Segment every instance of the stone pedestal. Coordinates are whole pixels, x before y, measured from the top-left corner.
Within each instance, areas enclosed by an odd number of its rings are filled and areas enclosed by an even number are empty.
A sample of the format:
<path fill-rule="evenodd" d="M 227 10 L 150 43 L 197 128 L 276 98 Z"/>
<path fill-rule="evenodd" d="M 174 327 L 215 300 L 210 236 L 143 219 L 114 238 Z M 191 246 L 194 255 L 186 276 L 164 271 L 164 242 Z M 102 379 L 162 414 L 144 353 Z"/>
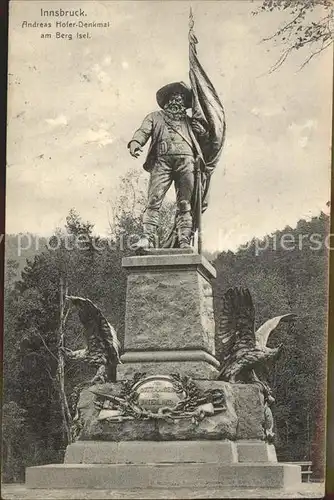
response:
<path fill-rule="evenodd" d="M 219 364 L 215 356 L 215 334 L 211 282 L 216 275 L 215 270 L 206 259 L 190 250 L 152 250 L 140 256 L 123 258 L 122 266 L 128 270 L 124 353 L 117 371 L 117 382 L 98 385 L 82 390 L 77 407 L 77 441 L 67 447 L 64 464 L 29 467 L 26 472 L 26 484 L 28 488 L 80 488 L 128 491 L 132 498 L 142 498 L 141 490 L 167 488 L 174 491 L 173 498 L 183 498 L 179 488 L 187 488 L 193 491 L 193 498 L 198 497 L 197 489 L 205 488 L 207 492 L 225 488 L 239 488 L 237 497 L 243 497 L 243 488 L 290 489 L 301 486 L 300 466 L 278 463 L 274 446 L 264 441 L 264 400 L 258 384 L 232 384 L 217 380 Z M 134 414 L 127 410 L 134 400 L 147 412 Z M 192 402 L 193 406 L 182 406 L 182 402 Z M 170 411 L 167 420 L 163 411 Z"/>
<path fill-rule="evenodd" d="M 148 375 L 177 373 L 186 374 L 197 379 L 217 379 L 219 364 L 215 357 L 215 333 L 211 281 L 216 275 L 215 269 L 202 255 L 169 250 L 167 255 L 162 251 L 156 251 L 147 255 L 123 258 L 122 264 L 128 271 L 126 305 L 124 354 L 121 358 L 122 364 L 118 366 L 117 375 L 118 380 L 132 378 L 135 372 L 144 372 Z"/>
<path fill-rule="evenodd" d="M 264 414 L 264 406 L 258 385 L 232 384 L 221 381 L 210 381 L 198 380 L 196 384 L 200 390 L 217 389 L 224 393 L 225 409 L 219 413 L 207 416 L 200 422 L 194 423 L 191 417 L 177 418 L 170 421 L 149 419 L 143 420 L 138 419 L 109 421 L 99 419 L 100 410 L 96 408 L 95 402 L 97 392 L 120 394 L 122 383 L 98 385 L 82 391 L 77 406 L 78 414 L 82 423 L 81 430 L 78 436 L 79 441 L 156 441 L 168 441 L 209 440 L 228 440 L 241 442 L 261 442 L 264 438 L 263 424 Z"/>

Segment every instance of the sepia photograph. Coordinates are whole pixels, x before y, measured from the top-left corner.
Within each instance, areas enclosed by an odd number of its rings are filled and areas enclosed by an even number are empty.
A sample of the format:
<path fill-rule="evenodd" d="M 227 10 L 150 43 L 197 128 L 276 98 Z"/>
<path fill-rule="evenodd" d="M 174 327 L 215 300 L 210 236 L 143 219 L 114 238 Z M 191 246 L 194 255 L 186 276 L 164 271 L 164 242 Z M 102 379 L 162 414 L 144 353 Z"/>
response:
<path fill-rule="evenodd" d="M 6 190 L 5 231 L 0 241 L 5 253 L 3 361 L 1 495 L 5 500 L 70 499 L 320 498 L 325 495 L 329 270 L 330 231 L 334 8 L 331 0 L 13 0 L 9 1 L 8 40 Z"/>

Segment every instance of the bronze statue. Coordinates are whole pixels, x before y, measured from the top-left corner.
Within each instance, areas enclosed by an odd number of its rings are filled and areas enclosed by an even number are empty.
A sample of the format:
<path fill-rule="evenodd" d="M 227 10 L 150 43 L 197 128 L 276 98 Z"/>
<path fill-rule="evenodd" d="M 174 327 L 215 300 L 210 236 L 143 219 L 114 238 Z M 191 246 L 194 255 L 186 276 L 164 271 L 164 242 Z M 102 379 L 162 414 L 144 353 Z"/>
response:
<path fill-rule="evenodd" d="M 157 92 L 157 102 L 162 109 L 149 114 L 144 120 L 141 126 L 135 133 L 128 145 L 131 155 L 137 158 L 148 140 L 151 139 L 151 143 L 144 166 L 150 174 L 147 206 L 143 218 L 143 228 L 144 236 L 138 246 L 151 247 L 155 246 L 156 230 L 159 223 L 159 210 L 165 196 L 173 181 L 175 185 L 177 206 L 177 225 L 178 239 L 180 248 L 190 247 L 193 220 L 191 210 L 191 202 L 195 181 L 195 162 L 201 151 L 196 136 L 208 134 L 203 126 L 197 121 L 188 117 L 186 110 L 191 107 L 192 99 L 191 90 L 182 82 L 175 82 L 165 86 Z"/>
<path fill-rule="evenodd" d="M 201 214 L 206 210 L 211 175 L 220 157 L 225 137 L 225 117 L 223 107 L 213 86 L 197 58 L 196 46 L 197 40 L 193 32 L 193 20 L 191 12 L 189 38 L 190 88 L 183 82 L 174 82 L 164 86 L 156 94 L 157 102 L 161 109 L 148 114 L 128 144 L 130 154 L 136 158 L 140 155 L 143 146 L 151 139 L 150 145 L 144 167 L 150 174 L 147 205 L 143 216 L 143 237 L 138 243 L 137 248 L 147 248 L 156 246 L 156 235 L 159 222 L 159 211 L 165 196 L 172 183 L 175 184 L 177 208 L 173 230 L 162 246 L 167 247 L 188 248 L 194 241 L 194 234 L 198 230 L 199 235 L 198 244 L 200 253 Z M 191 109 L 191 116 L 186 113 Z"/>

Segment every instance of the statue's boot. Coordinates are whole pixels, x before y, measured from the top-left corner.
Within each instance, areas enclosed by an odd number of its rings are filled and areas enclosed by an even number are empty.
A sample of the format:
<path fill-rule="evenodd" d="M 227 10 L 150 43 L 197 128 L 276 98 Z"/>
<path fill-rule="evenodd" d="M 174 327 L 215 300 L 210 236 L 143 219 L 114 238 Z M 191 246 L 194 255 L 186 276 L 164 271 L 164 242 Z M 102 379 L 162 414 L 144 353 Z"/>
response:
<path fill-rule="evenodd" d="M 157 234 L 157 226 L 152 224 L 144 223 L 143 226 L 143 235 L 138 242 L 134 245 L 136 251 L 145 250 L 149 248 L 155 248 L 156 244 Z"/>
<path fill-rule="evenodd" d="M 179 245 L 180 248 L 190 248 L 191 246 L 192 227 L 180 227 L 178 231 L 178 235 Z"/>
<path fill-rule="evenodd" d="M 182 249 L 191 247 L 191 240 L 192 228 L 182 228 L 179 233 L 179 247 Z"/>
<path fill-rule="evenodd" d="M 180 201 L 178 207 L 177 226 L 177 230 L 179 245 L 180 248 L 190 248 L 191 244 L 192 230 L 192 218 L 190 210 L 190 203 L 186 201 Z"/>

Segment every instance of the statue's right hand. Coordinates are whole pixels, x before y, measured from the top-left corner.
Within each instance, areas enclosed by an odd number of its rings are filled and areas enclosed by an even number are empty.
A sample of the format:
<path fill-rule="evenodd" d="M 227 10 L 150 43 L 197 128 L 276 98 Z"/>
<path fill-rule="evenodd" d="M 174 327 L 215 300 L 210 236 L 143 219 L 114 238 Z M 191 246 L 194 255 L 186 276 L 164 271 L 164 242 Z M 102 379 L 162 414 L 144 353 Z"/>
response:
<path fill-rule="evenodd" d="M 129 145 L 130 155 L 136 158 L 138 158 L 139 157 L 141 152 L 142 152 L 142 149 L 139 143 L 135 141 L 131 141 Z"/>

